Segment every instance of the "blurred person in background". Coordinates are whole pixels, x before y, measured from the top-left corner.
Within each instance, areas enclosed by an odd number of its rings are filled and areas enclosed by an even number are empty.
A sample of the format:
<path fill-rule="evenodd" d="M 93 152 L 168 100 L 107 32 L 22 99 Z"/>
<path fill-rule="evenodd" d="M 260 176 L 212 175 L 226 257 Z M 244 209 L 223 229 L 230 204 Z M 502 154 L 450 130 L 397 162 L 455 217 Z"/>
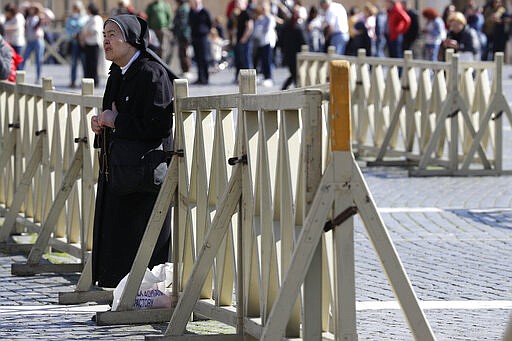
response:
<path fill-rule="evenodd" d="M 103 20 L 99 14 L 99 10 L 95 4 L 91 3 L 87 6 L 87 11 L 89 15 L 87 20 L 82 29 L 80 35 L 80 40 L 84 53 L 85 58 L 84 71 L 84 77 L 94 79 L 94 84 L 97 88 L 99 84 L 98 70 L 100 51 L 100 47 L 102 46 L 103 38 Z"/>
<path fill-rule="evenodd" d="M 178 46 L 178 55 L 182 72 L 182 77 L 189 79 L 190 75 L 191 60 L 189 55 L 188 55 L 187 51 L 191 42 L 191 29 L 189 23 L 189 18 L 190 8 L 187 0 L 176 0 L 178 5 L 173 22 L 173 35 L 177 42 Z"/>
<path fill-rule="evenodd" d="M 117 3 L 117 7 L 113 8 L 111 12 L 111 15 L 128 14 L 135 14 L 135 12 L 136 12 L 134 8 L 131 4 L 129 0 L 119 0 Z"/>
<path fill-rule="evenodd" d="M 0 35 L 0 80 L 6 80 L 10 82 L 16 82 L 16 74 L 17 66 L 21 63 L 23 59 L 5 39 Z"/>
<path fill-rule="evenodd" d="M 325 52 L 325 38 L 322 27 L 324 19 L 320 14 L 316 6 L 311 6 L 309 12 L 308 16 L 305 23 L 305 29 L 306 29 L 308 45 L 311 52 Z"/>
<path fill-rule="evenodd" d="M 407 0 L 402 0 L 402 5 L 404 9 L 408 15 L 410 19 L 410 24 L 408 29 L 403 35 L 403 41 L 402 50 L 405 51 L 410 50 L 414 52 L 414 45 L 417 40 L 419 36 L 420 30 L 420 23 L 418 11 L 410 6 Z"/>
<path fill-rule="evenodd" d="M 283 56 L 283 64 L 289 68 L 290 75 L 284 83 L 281 89 L 284 90 L 288 89 L 291 84 L 297 84 L 297 63 L 296 56 L 301 50 L 302 45 L 307 44 L 307 38 L 304 26 L 299 24 L 300 14 L 296 9 L 290 19 L 286 21 L 281 31 L 280 45 Z"/>
<path fill-rule="evenodd" d="M 233 11 L 234 19 L 233 19 L 236 30 L 236 43 L 234 52 L 235 62 L 235 78 L 234 82 L 238 84 L 238 76 L 241 69 L 253 69 L 252 56 L 252 49 L 253 47 L 251 38 L 254 28 L 254 22 L 247 8 L 247 0 L 235 0 L 235 8 Z"/>
<path fill-rule="evenodd" d="M 361 29 L 360 25 L 358 29 L 355 28 L 356 23 L 360 23 L 362 19 L 362 14 L 358 6 L 353 6 L 349 8 L 348 13 L 349 40 L 345 48 L 344 54 L 354 56 L 357 50 L 359 42 L 356 42 L 356 40 L 360 40 L 356 36 L 360 34 Z"/>
<path fill-rule="evenodd" d="M 194 51 L 194 57 L 198 71 L 198 76 L 196 82 L 193 84 L 202 85 L 207 85 L 209 82 L 208 61 L 211 57 L 210 46 L 208 36 L 212 27 L 212 21 L 209 12 L 205 9 L 201 0 L 189 0 L 190 7 L 189 20 L 191 31 L 192 44 Z"/>
<path fill-rule="evenodd" d="M 9 43 L 18 54 L 21 54 L 23 49 L 26 45 L 25 28 L 25 18 L 23 14 L 18 11 L 17 5 L 13 3 L 9 3 L 4 6 L 5 21 L 3 25 L 4 29 L 4 36 L 5 40 Z"/>
<path fill-rule="evenodd" d="M 487 37 L 487 47 L 485 55 L 483 59 L 486 60 L 493 60 L 495 52 L 504 52 L 507 40 L 508 40 L 508 22 L 510 21 L 509 16 L 502 0 L 492 0 L 489 7 L 488 5 L 483 12 L 485 19 L 483 30 Z"/>
<path fill-rule="evenodd" d="M 388 34 L 387 45 L 390 58 L 403 58 L 403 36 L 409 28 L 411 23 L 411 19 L 403 7 L 399 0 L 386 0 L 386 7 L 388 11 Z"/>
<path fill-rule="evenodd" d="M 45 48 L 43 21 L 44 14 L 42 5 L 36 2 L 32 2 L 28 7 L 26 21 L 25 30 L 27 42 L 26 48 L 23 54 L 23 62 L 19 65 L 20 70 L 24 70 L 26 61 L 30 58 L 31 54 L 34 53 L 36 66 L 36 83 L 39 83 L 41 76 L 43 59 Z"/>
<path fill-rule="evenodd" d="M 363 11 L 364 24 L 369 41 L 369 49 L 367 49 L 367 56 L 376 56 L 376 51 L 377 37 L 376 30 L 377 20 L 378 8 L 370 2 L 366 2 Z"/>
<path fill-rule="evenodd" d="M 438 61 L 439 50 L 442 42 L 446 37 L 446 32 L 444 23 L 438 12 L 432 7 L 427 7 L 422 11 L 422 15 L 426 20 L 425 26 L 422 31 L 424 36 L 424 40 L 423 59 L 431 61 Z"/>
<path fill-rule="evenodd" d="M 485 19 L 483 14 L 483 10 L 481 6 L 477 5 L 475 0 L 469 0 L 464 10 L 464 14 L 466 17 L 468 25 L 476 31 L 478 35 L 480 41 L 480 45 L 481 53 L 480 60 L 486 54 L 487 48 L 487 35 L 483 32 L 483 28 L 485 21 Z"/>
<path fill-rule="evenodd" d="M 164 0 L 154 0 L 146 6 L 146 13 L 149 27 L 154 31 L 160 43 L 160 49 L 156 51 L 158 55 L 166 61 L 171 58 L 170 54 L 170 46 L 171 38 L 170 29 L 173 23 L 173 14 L 171 6 Z"/>
<path fill-rule="evenodd" d="M 71 89 L 76 87 L 78 62 L 80 62 L 84 67 L 85 60 L 81 45 L 80 47 L 79 34 L 87 19 L 84 6 L 81 0 L 73 3 L 72 10 L 72 14 L 67 17 L 65 24 L 65 31 L 68 38 L 68 50 L 71 56 L 71 78 L 69 86 Z"/>
<path fill-rule="evenodd" d="M 265 2 L 258 4 L 255 11 L 257 17 L 254 24 L 254 29 L 252 38 L 258 59 L 261 63 L 261 69 L 264 79 L 262 83 L 263 87 L 269 87 L 273 86 L 272 74 L 273 62 L 273 50 L 276 44 L 277 39 L 276 28 L 276 22 L 273 15 L 270 12 L 270 3 L 266 0 Z"/>
<path fill-rule="evenodd" d="M 346 11 L 342 4 L 334 2 L 331 0 L 320 0 L 320 8 L 324 11 L 325 19 L 325 23 L 324 25 L 326 34 L 325 35 L 326 41 L 328 41 L 327 46 L 333 45 L 336 50 L 336 54 L 343 55 L 345 52 L 346 46 L 349 40 L 349 28 L 347 12 Z"/>
<path fill-rule="evenodd" d="M 445 22 L 445 27 L 447 31 L 449 29 L 448 18 L 450 15 L 456 11 L 456 9 L 455 5 L 451 4 L 448 4 L 443 10 L 442 17 L 444 24 Z"/>
<path fill-rule="evenodd" d="M 475 31 L 467 25 L 467 21 L 463 13 L 459 12 L 453 12 L 448 18 L 448 22 L 449 28 L 446 39 L 443 41 L 442 45 L 444 49 L 453 49 L 455 53 L 459 53 L 459 61 L 474 61 L 480 52 L 479 40 Z"/>
<path fill-rule="evenodd" d="M 385 57 L 385 49 L 387 42 L 388 27 L 387 20 L 387 13 L 383 10 L 377 6 L 376 22 L 375 33 L 376 35 L 375 50 L 374 52 L 372 48 L 372 56 L 381 57 Z"/>

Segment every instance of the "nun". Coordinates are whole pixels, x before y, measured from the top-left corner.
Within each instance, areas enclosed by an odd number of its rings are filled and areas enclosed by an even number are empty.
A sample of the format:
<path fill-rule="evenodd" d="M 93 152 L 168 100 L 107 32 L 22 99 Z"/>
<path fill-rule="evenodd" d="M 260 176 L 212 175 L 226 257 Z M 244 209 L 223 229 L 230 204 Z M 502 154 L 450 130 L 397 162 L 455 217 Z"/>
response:
<path fill-rule="evenodd" d="M 166 168 L 169 161 L 165 152 L 171 149 L 172 140 L 173 80 L 177 77 L 159 57 L 148 48 L 149 33 L 146 21 L 134 15 L 124 14 L 108 18 L 103 25 L 103 47 L 106 59 L 112 62 L 104 94 L 102 112 L 91 118 L 91 128 L 95 134 L 94 147 L 99 149 L 99 163 L 100 167 L 95 207 L 92 257 L 93 283 L 100 287 L 113 288 L 130 271 L 158 194 L 159 187 L 165 176 Z M 169 261 L 170 249 L 170 213 L 168 213 L 150 261 L 149 267 Z"/>

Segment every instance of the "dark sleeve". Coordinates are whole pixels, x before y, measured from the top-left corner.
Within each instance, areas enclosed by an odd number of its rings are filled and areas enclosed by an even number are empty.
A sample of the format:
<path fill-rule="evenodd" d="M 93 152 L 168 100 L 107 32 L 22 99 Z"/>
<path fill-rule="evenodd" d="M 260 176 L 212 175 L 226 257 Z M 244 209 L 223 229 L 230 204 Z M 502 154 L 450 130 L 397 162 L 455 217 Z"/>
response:
<path fill-rule="evenodd" d="M 471 30 L 467 29 L 465 29 L 462 39 L 462 40 L 459 44 L 459 48 L 458 52 L 469 52 L 476 53 L 478 50 L 478 46 L 475 46 L 475 42 L 472 35 Z"/>
<path fill-rule="evenodd" d="M 156 62 L 150 61 L 143 66 L 136 80 L 137 91 L 135 93 L 136 99 L 133 104 L 129 109 L 131 113 L 127 114 L 120 112 L 116 119 L 115 124 L 116 136 L 123 138 L 144 140 L 149 139 L 164 138 L 170 134 L 172 126 L 172 109 L 173 91 L 172 84 L 164 68 Z"/>
<path fill-rule="evenodd" d="M 209 12 L 206 10 L 205 9 L 205 14 L 206 18 L 205 18 L 209 31 L 212 27 L 211 16 Z"/>
<path fill-rule="evenodd" d="M 301 34 L 301 42 L 299 51 L 301 50 L 302 46 L 308 44 L 308 38 L 307 33 L 304 27 L 301 26 L 300 30 Z"/>

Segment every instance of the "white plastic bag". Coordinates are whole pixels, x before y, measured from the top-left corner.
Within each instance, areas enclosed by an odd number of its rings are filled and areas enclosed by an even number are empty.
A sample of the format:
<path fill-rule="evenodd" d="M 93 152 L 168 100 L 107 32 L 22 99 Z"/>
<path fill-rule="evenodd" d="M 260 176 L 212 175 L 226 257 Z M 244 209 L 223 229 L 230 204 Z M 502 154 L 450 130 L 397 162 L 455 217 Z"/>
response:
<path fill-rule="evenodd" d="M 154 266 L 152 270 L 146 269 L 145 274 L 135 300 L 133 307 L 135 309 L 147 309 L 168 308 L 171 306 L 170 289 L 172 282 L 173 272 L 172 263 L 159 264 L 161 265 Z M 112 311 L 116 311 L 119 305 L 120 299 L 126 285 L 128 275 L 126 275 L 119 283 L 114 290 L 113 295 L 113 300 Z"/>

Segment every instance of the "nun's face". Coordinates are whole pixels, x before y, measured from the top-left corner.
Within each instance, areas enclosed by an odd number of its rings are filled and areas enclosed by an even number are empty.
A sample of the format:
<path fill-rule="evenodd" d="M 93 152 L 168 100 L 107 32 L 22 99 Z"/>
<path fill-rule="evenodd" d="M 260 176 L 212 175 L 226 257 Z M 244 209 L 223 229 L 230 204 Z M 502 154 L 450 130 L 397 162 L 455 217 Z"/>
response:
<path fill-rule="evenodd" d="M 107 22 L 104 28 L 104 34 L 103 47 L 105 52 L 105 56 L 107 60 L 111 61 L 121 67 L 125 66 L 129 61 L 135 52 L 135 48 L 125 41 L 123 35 L 119 26 L 111 22 Z"/>

